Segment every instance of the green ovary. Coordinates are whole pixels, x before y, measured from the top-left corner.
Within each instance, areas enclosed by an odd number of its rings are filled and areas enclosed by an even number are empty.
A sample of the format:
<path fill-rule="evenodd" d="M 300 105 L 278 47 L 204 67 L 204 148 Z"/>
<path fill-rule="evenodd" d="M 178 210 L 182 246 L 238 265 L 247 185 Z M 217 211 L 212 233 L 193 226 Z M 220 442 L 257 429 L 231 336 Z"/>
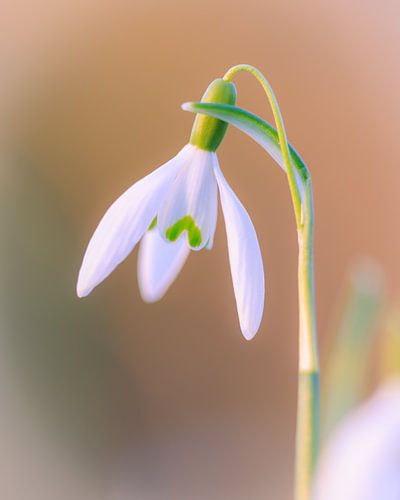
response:
<path fill-rule="evenodd" d="M 227 122 L 202 114 L 197 114 L 193 127 L 190 142 L 191 144 L 204 150 L 213 152 L 217 150 L 225 134 L 228 124 Z M 236 89 L 233 83 L 224 80 L 220 78 L 215 80 L 210 84 L 202 98 L 202 102 L 211 103 L 227 104 L 234 105 L 236 101 Z"/>
<path fill-rule="evenodd" d="M 186 215 L 175 223 L 171 227 L 167 229 L 165 234 L 167 239 L 172 242 L 176 241 L 185 229 L 188 233 L 188 238 L 189 242 L 192 247 L 196 247 L 200 246 L 202 241 L 202 237 L 201 232 L 199 228 L 196 224 L 194 220 L 190 215 Z"/>

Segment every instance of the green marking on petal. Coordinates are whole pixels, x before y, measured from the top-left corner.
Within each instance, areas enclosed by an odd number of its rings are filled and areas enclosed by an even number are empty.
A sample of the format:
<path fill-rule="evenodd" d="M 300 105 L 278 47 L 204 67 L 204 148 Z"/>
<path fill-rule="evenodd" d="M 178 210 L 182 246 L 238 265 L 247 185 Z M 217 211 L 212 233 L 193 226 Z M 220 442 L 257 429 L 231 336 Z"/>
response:
<path fill-rule="evenodd" d="M 156 215 L 148 228 L 148 230 L 151 230 L 155 228 L 157 224 L 157 217 Z"/>
<path fill-rule="evenodd" d="M 194 220 L 190 215 L 186 215 L 175 223 L 171 227 L 167 229 L 165 234 L 167 239 L 172 242 L 176 241 L 178 239 L 182 232 L 186 230 L 188 233 L 189 244 L 193 247 L 201 246 L 202 238 L 201 232 L 199 228 L 196 224 Z"/>

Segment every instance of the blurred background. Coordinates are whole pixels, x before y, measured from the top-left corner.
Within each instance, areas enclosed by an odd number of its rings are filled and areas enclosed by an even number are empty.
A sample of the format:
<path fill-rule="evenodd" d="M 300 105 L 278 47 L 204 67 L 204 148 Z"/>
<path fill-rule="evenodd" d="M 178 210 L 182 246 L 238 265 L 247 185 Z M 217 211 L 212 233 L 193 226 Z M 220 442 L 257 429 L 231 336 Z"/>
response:
<path fill-rule="evenodd" d="M 257 337 L 249 343 L 240 334 L 231 283 L 224 227 L 220 216 L 213 251 L 193 254 L 163 301 L 149 306 L 141 301 L 136 282 L 136 250 L 92 295 L 81 301 L 75 295 L 76 279 L 86 245 L 105 208 L 132 183 L 174 155 L 188 141 L 193 117 L 179 108 L 183 101 L 198 100 L 211 80 L 222 75 L 232 65 L 245 62 L 258 66 L 271 82 L 280 103 L 289 139 L 313 172 L 316 219 L 315 254 L 318 325 L 323 374 L 352 265 L 365 255 L 383 269 L 387 297 L 397 297 L 400 277 L 398 210 L 400 175 L 397 147 L 400 130 L 400 54 L 399 3 L 394 1 L 335 1 L 204 0 L 198 3 L 179 0 L 5 1 L 2 6 L 0 62 L 2 267 L 0 362 L 0 442 L 0 497 L 5 500 L 145 500 L 290 499 L 293 485 L 297 355 L 297 240 L 291 203 L 284 174 L 254 142 L 230 127 L 219 154 L 222 170 L 253 219 L 263 252 L 267 291 L 264 318 Z M 249 75 L 237 76 L 238 104 L 272 121 L 264 93 Z"/>

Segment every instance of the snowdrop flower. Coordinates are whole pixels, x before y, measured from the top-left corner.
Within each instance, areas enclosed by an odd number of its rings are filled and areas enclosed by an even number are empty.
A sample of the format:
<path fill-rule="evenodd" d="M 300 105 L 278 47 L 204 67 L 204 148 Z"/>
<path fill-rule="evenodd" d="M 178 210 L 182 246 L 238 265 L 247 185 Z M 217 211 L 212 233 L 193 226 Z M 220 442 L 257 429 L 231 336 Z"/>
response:
<path fill-rule="evenodd" d="M 321 458 L 316 478 L 315 500 L 398 500 L 400 496 L 400 379 L 393 379 L 385 383 L 369 401 L 346 417 L 334 432 Z"/>
<path fill-rule="evenodd" d="M 196 115 L 190 141 L 175 157 L 134 184 L 111 205 L 100 222 L 91 239 L 85 254 L 78 278 L 77 293 L 80 298 L 86 296 L 114 270 L 128 255 L 139 241 L 138 278 L 141 295 L 146 302 L 154 302 L 161 298 L 179 273 L 191 250 L 211 249 L 217 221 L 218 191 L 220 196 L 225 223 L 231 272 L 241 330 L 246 339 L 250 339 L 256 334 L 261 321 L 264 304 L 264 276 L 262 259 L 255 230 L 247 212 L 226 181 L 220 169 L 216 153 L 226 131 L 227 123 L 218 119 L 203 115 Z M 219 78 L 210 84 L 201 101 L 235 105 L 236 91 L 234 84 Z"/>

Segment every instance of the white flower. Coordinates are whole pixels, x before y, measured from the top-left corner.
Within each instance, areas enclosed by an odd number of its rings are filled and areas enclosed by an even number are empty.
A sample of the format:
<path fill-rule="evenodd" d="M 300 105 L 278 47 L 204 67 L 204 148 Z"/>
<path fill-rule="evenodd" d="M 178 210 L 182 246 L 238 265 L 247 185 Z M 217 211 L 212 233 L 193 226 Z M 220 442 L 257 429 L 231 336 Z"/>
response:
<path fill-rule="evenodd" d="M 197 116 L 190 143 L 168 162 L 137 182 L 116 200 L 107 211 L 94 233 L 86 251 L 78 278 L 77 291 L 79 297 L 86 296 L 116 268 L 141 240 L 138 263 L 138 278 L 141 295 L 145 301 L 152 302 L 160 299 L 174 280 L 181 269 L 191 250 L 199 250 L 212 247 L 217 218 L 218 192 L 219 191 L 225 222 L 232 279 L 241 329 L 246 339 L 250 339 L 256 334 L 261 321 L 264 304 L 264 276 L 262 259 L 256 233 L 248 214 L 226 181 L 220 169 L 215 151 L 221 141 L 227 125 L 216 118 Z M 211 84 L 203 98 L 216 100 L 216 90 L 220 102 L 232 102 L 232 84 L 219 79 Z M 221 96 L 221 89 L 231 94 Z"/>
<path fill-rule="evenodd" d="M 393 380 L 388 382 L 368 401 L 362 406 L 344 419 L 332 436 L 321 458 L 316 477 L 315 500 L 400 500 L 400 380 Z"/>

